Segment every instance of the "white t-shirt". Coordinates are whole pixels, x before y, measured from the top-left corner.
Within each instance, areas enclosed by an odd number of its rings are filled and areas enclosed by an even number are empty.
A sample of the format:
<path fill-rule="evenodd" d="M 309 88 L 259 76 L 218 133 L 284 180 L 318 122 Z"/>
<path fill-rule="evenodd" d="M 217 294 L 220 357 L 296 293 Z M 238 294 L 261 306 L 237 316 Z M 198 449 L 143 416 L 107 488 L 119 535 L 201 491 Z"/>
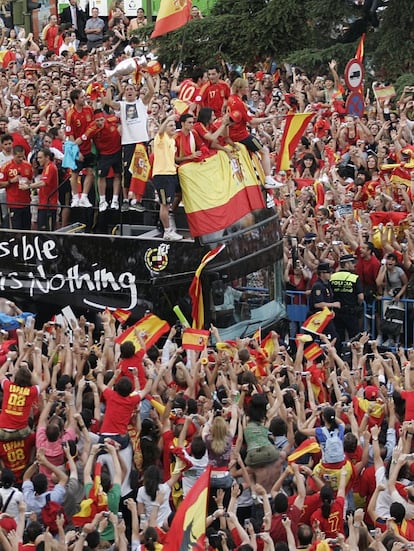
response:
<path fill-rule="evenodd" d="M 157 526 L 161 527 L 164 522 L 166 522 L 171 512 L 169 501 L 169 497 L 171 492 L 171 489 L 169 485 L 165 483 L 159 485 L 159 491 L 163 493 L 164 497 L 164 500 L 160 507 L 159 507 L 157 519 Z M 137 498 L 137 503 L 142 503 L 144 506 L 144 512 L 147 522 L 151 515 L 152 510 L 156 502 L 151 500 L 151 499 L 146 492 L 144 486 L 139 488 Z"/>
<path fill-rule="evenodd" d="M 187 460 L 192 463 L 192 467 L 184 471 L 182 475 L 182 484 L 183 492 L 184 498 L 201 475 L 206 469 L 208 465 L 208 456 L 207 451 L 201 459 L 197 459 L 187 453 L 185 449 L 183 449 L 184 456 Z"/>
<path fill-rule="evenodd" d="M 147 108 L 140 98 L 134 102 L 120 101 L 121 137 L 122 141 L 122 145 L 141 143 L 149 141 L 147 126 L 148 117 Z"/>
<path fill-rule="evenodd" d="M 19 502 L 23 501 L 23 495 L 21 491 L 13 487 L 8 488 L 0 488 L 0 495 L 2 499 L 3 505 L 4 506 L 9 498 L 10 494 L 14 491 L 14 492 L 8 504 L 7 508 L 4 512 L 8 515 L 17 519 L 19 515 L 19 511 L 18 506 L 19 506 Z"/>

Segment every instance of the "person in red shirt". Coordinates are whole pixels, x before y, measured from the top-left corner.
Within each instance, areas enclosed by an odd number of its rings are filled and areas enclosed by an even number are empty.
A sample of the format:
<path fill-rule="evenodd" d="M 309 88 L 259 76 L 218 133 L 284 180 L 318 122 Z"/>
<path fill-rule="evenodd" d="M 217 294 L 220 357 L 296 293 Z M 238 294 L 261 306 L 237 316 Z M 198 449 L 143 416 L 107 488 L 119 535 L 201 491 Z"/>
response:
<path fill-rule="evenodd" d="M 108 208 L 108 204 L 106 200 L 106 179 L 112 168 L 114 174 L 113 185 L 113 196 L 111 205 L 111 209 L 119 210 L 119 196 L 122 170 L 121 137 L 118 128 L 120 121 L 115 115 L 106 115 L 102 109 L 96 109 L 94 112 L 94 120 L 88 127 L 85 134 L 88 138 L 92 138 L 99 155 L 98 160 L 98 178 L 99 202 L 99 211 L 103 212 Z"/>
<path fill-rule="evenodd" d="M 147 379 L 142 361 L 145 354 L 145 349 L 143 348 L 136 352 L 134 344 L 130 341 L 126 341 L 120 345 L 120 359 L 117 368 L 120 372 L 120 375 L 116 381 L 117 382 L 122 377 L 128 377 L 134 385 L 134 371 L 136 368 L 139 383 L 141 390 L 147 385 Z"/>
<path fill-rule="evenodd" d="M 193 114 L 196 114 L 200 106 L 202 100 L 201 93 L 201 88 L 205 74 L 205 70 L 201 68 L 196 68 L 193 72 L 191 78 L 182 81 L 179 87 L 178 96 L 178 100 L 185 103 L 188 107 L 182 114 L 189 112 Z"/>
<path fill-rule="evenodd" d="M 187 113 L 180 116 L 181 130 L 175 134 L 176 149 L 175 162 L 181 165 L 190 162 L 200 162 L 212 154 L 198 134 L 193 128 L 195 122 L 193 114 Z"/>
<path fill-rule="evenodd" d="M 23 439 L 14 440 L 9 442 L 4 442 L 0 441 L 0 453 L 1 469 L 5 468 L 11 470 L 15 476 L 17 484 L 21 484 L 23 475 L 28 465 L 31 464 L 34 458 L 35 444 L 35 434 L 31 433 L 29 436 Z"/>
<path fill-rule="evenodd" d="M 60 53 L 59 52 L 59 44 L 58 46 L 59 38 L 59 27 L 57 23 L 57 15 L 50 15 L 48 24 L 44 28 L 42 32 L 41 36 L 43 43 L 46 43 L 48 51 L 52 51 L 56 54 Z"/>
<path fill-rule="evenodd" d="M 36 180 L 32 187 L 39 189 L 38 224 L 38 230 L 43 231 L 54 231 L 56 226 L 56 217 L 58 202 L 58 170 L 54 162 L 54 154 L 48 149 L 42 149 L 37 153 L 37 158 L 39 165 L 42 169 L 42 173 Z"/>
<path fill-rule="evenodd" d="M 297 530 L 306 494 L 306 490 L 303 477 L 299 471 L 299 467 L 296 463 L 292 463 L 290 467 L 294 472 L 295 481 L 297 489 L 297 495 L 292 505 L 289 506 L 288 498 L 285 493 L 281 492 L 274 495 L 272 489 L 273 503 L 273 509 L 274 513 L 271 522 L 270 534 L 274 542 L 275 541 L 282 541 L 287 542 L 287 536 L 285 528 L 283 524 L 283 520 L 285 516 L 290 517 L 292 530 L 296 538 Z"/>
<path fill-rule="evenodd" d="M 1 169 L 0 180 L 0 187 L 6 188 L 7 205 L 10 213 L 10 224 L 13 229 L 31 230 L 31 221 L 30 204 L 31 200 L 30 193 L 33 177 L 33 170 L 31 164 L 25 160 L 24 148 L 19 145 L 13 146 L 13 159 L 5 164 Z"/>
<path fill-rule="evenodd" d="M 200 90 L 201 100 L 201 107 L 210 107 L 214 110 L 216 117 L 219 117 L 226 112 L 227 101 L 230 95 L 230 88 L 228 84 L 222 80 L 220 80 L 220 71 L 218 67 L 212 67 L 208 69 L 208 82 L 203 85 Z"/>
<path fill-rule="evenodd" d="M 12 382 L 5 375 L 9 367 L 9 362 L 5 362 L 0 371 L 0 377 L 3 394 L 2 409 L 0 415 L 0 440 L 7 441 L 24 438 L 30 434 L 31 430 L 28 425 L 28 421 L 32 407 L 38 398 L 41 392 L 46 389 L 49 383 L 50 376 L 46 376 L 49 372 L 44 370 L 44 380 L 39 384 L 33 384 L 34 376 L 27 367 L 19 367 Z"/>
<path fill-rule="evenodd" d="M 80 89 L 73 89 L 70 93 L 70 98 L 73 104 L 67 113 L 66 118 L 66 136 L 72 141 L 76 142 L 79 146 L 80 154 L 76 170 L 72 170 L 71 177 L 72 200 L 71 207 L 84 207 L 88 208 L 92 207 L 88 197 L 93 181 L 93 169 L 95 157 L 91 151 L 91 139 L 86 135 L 86 131 L 93 118 L 93 109 L 85 104 L 86 93 Z M 83 190 L 80 200 L 78 194 L 78 175 L 81 170 L 86 170 L 86 176 L 83 185 Z"/>
<path fill-rule="evenodd" d="M 247 125 L 254 126 L 272 120 L 273 116 L 262 118 L 253 117 L 248 111 L 247 107 L 242 98 L 248 94 L 248 81 L 242 78 L 238 78 L 233 82 L 232 89 L 232 95 L 228 98 L 227 107 L 231 123 L 229 127 L 229 136 L 232 141 L 243 143 L 250 153 L 260 152 L 260 159 L 265 176 L 265 189 L 273 189 L 284 185 L 277 182 L 271 177 L 271 169 L 270 156 L 268 147 L 262 145 L 258 139 L 249 132 Z"/>
<path fill-rule="evenodd" d="M 103 382 L 103 375 L 102 366 L 98 360 L 98 365 L 95 371 L 97 378 L 97 385 L 101 392 L 105 402 L 105 413 L 101 427 L 100 434 L 100 441 L 102 444 L 107 436 L 119 443 L 122 449 L 126 448 L 129 443 L 129 437 L 127 428 L 133 413 L 143 397 L 149 392 L 153 381 L 149 379 L 144 389 L 139 392 L 133 391 L 133 385 L 128 377 L 121 377 L 112 389 L 106 386 Z"/>
<path fill-rule="evenodd" d="M 333 489 L 327 485 L 323 486 L 320 492 L 320 497 L 323 505 L 315 511 L 311 516 L 312 527 L 317 521 L 319 524 L 319 529 L 324 532 L 326 538 L 336 538 L 338 533 L 344 534 L 344 516 L 345 494 L 347 478 L 347 470 L 342 467 L 341 472 L 337 495 L 335 499 Z"/>

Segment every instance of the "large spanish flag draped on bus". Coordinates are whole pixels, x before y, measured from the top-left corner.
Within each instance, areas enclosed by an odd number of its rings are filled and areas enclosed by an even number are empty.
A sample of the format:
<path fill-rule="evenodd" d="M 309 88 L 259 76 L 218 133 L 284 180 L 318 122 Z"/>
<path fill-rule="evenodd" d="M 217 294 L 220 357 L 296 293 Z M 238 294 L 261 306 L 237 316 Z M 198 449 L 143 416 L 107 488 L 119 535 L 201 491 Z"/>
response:
<path fill-rule="evenodd" d="M 290 159 L 292 158 L 296 148 L 309 122 L 311 121 L 315 114 L 313 113 L 298 113 L 296 114 L 290 113 L 286 115 L 284 129 L 280 148 L 280 152 L 277 158 L 276 171 L 285 170 L 290 170 Z"/>
<path fill-rule="evenodd" d="M 158 12 L 154 30 L 150 38 L 155 38 L 177 29 L 185 25 L 190 20 L 191 0 L 161 0 L 160 7 Z"/>
<path fill-rule="evenodd" d="M 204 473 L 202 474 L 179 506 L 172 522 L 170 529 L 167 533 L 163 547 L 163 551 L 187 551 L 191 549 L 194 551 L 201 551 L 205 549 L 206 525 L 207 507 L 210 479 L 211 466 L 208 466 Z"/>
<path fill-rule="evenodd" d="M 180 185 L 182 190 L 184 206 L 192 237 L 196 237 L 225 229 L 250 212 L 257 209 L 265 208 L 261 185 L 257 179 L 262 176 L 254 166 L 246 149 L 243 145 L 239 144 L 240 149 L 230 163 L 227 154 L 221 151 L 199 163 L 187 163 L 179 168 Z"/>

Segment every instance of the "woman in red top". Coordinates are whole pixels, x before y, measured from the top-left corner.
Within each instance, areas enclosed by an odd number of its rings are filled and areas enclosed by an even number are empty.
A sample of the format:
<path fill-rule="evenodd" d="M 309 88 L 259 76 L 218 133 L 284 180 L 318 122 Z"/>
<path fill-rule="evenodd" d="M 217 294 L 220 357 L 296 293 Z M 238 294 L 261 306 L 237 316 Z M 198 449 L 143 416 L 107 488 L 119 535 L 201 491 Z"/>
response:
<path fill-rule="evenodd" d="M 340 474 L 340 480 L 336 498 L 335 498 L 333 489 L 327 485 L 323 486 L 320 491 L 320 497 L 322 504 L 311 516 L 311 521 L 312 527 L 317 521 L 319 524 L 319 529 L 324 532 L 326 538 L 336 538 L 338 533 L 344 534 L 344 515 L 345 493 L 347 477 L 347 471 L 343 467 Z"/>
<path fill-rule="evenodd" d="M 204 107 L 200 109 L 197 121 L 194 125 L 194 129 L 198 134 L 209 149 L 218 150 L 222 150 L 231 157 L 232 151 L 224 147 L 226 144 L 225 137 L 228 132 L 229 119 L 228 115 L 222 116 L 221 123 L 218 127 L 214 127 L 213 124 L 216 119 L 213 108 L 208 107 Z"/>

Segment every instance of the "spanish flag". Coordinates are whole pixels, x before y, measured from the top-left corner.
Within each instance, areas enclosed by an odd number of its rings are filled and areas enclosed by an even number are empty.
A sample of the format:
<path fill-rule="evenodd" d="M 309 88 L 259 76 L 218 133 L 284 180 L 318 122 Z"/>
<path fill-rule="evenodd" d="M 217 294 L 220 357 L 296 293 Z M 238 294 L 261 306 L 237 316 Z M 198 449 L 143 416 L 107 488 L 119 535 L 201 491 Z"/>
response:
<path fill-rule="evenodd" d="M 289 455 L 287 459 L 289 463 L 295 462 L 298 459 L 307 454 L 312 454 L 319 453 L 321 449 L 318 443 L 315 438 L 311 437 L 305 440 Z"/>
<path fill-rule="evenodd" d="M 153 33 L 151 34 L 151 38 L 155 38 L 182 27 L 190 20 L 191 0 L 161 0 L 161 1 Z"/>
<path fill-rule="evenodd" d="M 210 251 L 202 258 L 201 262 L 196 271 L 192 282 L 189 289 L 189 293 L 192 303 L 192 307 L 193 329 L 202 329 L 204 325 L 204 307 L 201 278 L 200 280 L 201 273 L 206 265 L 210 262 L 226 247 L 223 244 Z"/>
<path fill-rule="evenodd" d="M 269 332 L 267 336 L 261 341 L 261 347 L 265 352 L 268 358 L 272 358 L 275 352 L 275 344 L 273 338 L 272 332 Z"/>
<path fill-rule="evenodd" d="M 108 502 L 106 493 L 103 490 L 101 484 L 101 475 L 102 463 L 95 463 L 93 484 L 86 499 L 82 500 L 80 504 L 80 511 L 72 516 L 72 521 L 75 526 L 81 526 L 92 521 L 97 513 L 108 510 Z"/>
<path fill-rule="evenodd" d="M 356 59 L 361 63 L 363 63 L 364 59 L 365 47 L 364 42 L 365 44 L 365 33 L 363 33 L 360 39 L 355 55 L 355 59 Z"/>
<path fill-rule="evenodd" d="M 371 407 L 371 411 L 369 413 L 368 422 L 368 426 L 371 427 L 376 425 L 380 426 L 382 424 L 384 417 L 384 405 L 379 402 L 373 402 L 361 397 L 353 397 L 353 404 L 355 413 L 358 423 L 361 423 L 365 413 L 368 413 L 368 408 Z"/>
<path fill-rule="evenodd" d="M 210 334 L 209 330 L 184 329 L 182 336 L 182 348 L 189 350 L 202 351 L 207 345 L 208 339 Z"/>
<path fill-rule="evenodd" d="M 391 176 L 391 182 L 395 184 L 403 184 L 408 187 L 411 186 L 411 170 L 407 170 L 406 168 L 401 167 L 397 167 L 392 171 Z"/>
<path fill-rule="evenodd" d="M 334 313 L 326 307 L 317 312 L 306 319 L 301 328 L 313 334 L 318 334 L 322 333 L 330 321 L 334 318 Z"/>
<path fill-rule="evenodd" d="M 316 360 L 319 357 L 323 355 L 323 351 L 319 345 L 317 343 L 313 342 L 313 343 L 309 345 L 305 350 L 304 348 L 304 355 L 307 360 L 312 362 Z"/>
<path fill-rule="evenodd" d="M 238 144 L 240 148 L 232 162 L 229 162 L 228 156 L 222 151 L 205 159 L 202 163 L 189 162 L 181 166 L 178 171 L 183 197 L 184 206 L 191 234 L 194 237 L 211 233 L 227 228 L 254 210 L 265 208 L 262 192 L 261 179 L 254 167 L 245 146 Z"/>
<path fill-rule="evenodd" d="M 292 114 L 290 113 L 286 115 L 285 121 L 285 125 L 276 166 L 276 171 L 285 170 L 290 170 L 290 159 L 292 158 L 298 143 L 304 132 L 308 124 L 314 116 L 314 113 L 300 113 Z"/>
<path fill-rule="evenodd" d="M 158 341 L 160 337 L 170 329 L 170 325 L 166 321 L 159 318 L 153 314 L 147 314 L 132 326 L 123 332 L 116 338 L 115 343 L 120 344 L 131 340 L 135 346 L 136 351 L 140 350 L 141 346 L 138 338 L 135 331 L 137 330 L 146 334 L 143 338 L 147 349 Z"/>
<path fill-rule="evenodd" d="M 4 51 L 0 51 L 0 66 L 5 69 L 6 69 L 11 61 L 15 61 L 16 59 L 16 54 L 13 52 L 9 50 L 2 50 Z"/>
<path fill-rule="evenodd" d="M 261 327 L 259 327 L 255 332 L 253 335 L 253 339 L 256 340 L 260 347 L 261 343 Z"/>
<path fill-rule="evenodd" d="M 406 212 L 376 211 L 378 212 L 372 212 L 369 214 L 371 221 L 373 227 L 377 227 L 381 223 L 386 224 L 391 221 L 396 227 L 398 225 L 407 217 L 408 213 Z"/>
<path fill-rule="evenodd" d="M 211 466 L 209 466 L 196 482 L 179 506 L 164 542 L 163 551 L 188 551 L 189 549 L 200 550 L 205 549 L 205 539 L 207 508 L 210 479 Z"/>
<path fill-rule="evenodd" d="M 86 90 L 86 94 L 89 96 L 92 101 L 97 101 L 95 100 L 99 99 L 105 95 L 105 89 L 102 83 L 96 82 L 94 82 L 89 84 Z"/>
<path fill-rule="evenodd" d="M 141 143 L 137 143 L 135 147 L 134 153 L 130 163 L 129 172 L 132 174 L 130 186 L 130 191 L 135 193 L 140 198 L 144 195 L 146 184 L 150 176 L 151 166 L 145 146 Z"/>
<path fill-rule="evenodd" d="M 113 317 L 119 322 L 123 324 L 128 320 L 131 314 L 131 311 L 123 309 L 118 308 L 112 312 Z"/>

